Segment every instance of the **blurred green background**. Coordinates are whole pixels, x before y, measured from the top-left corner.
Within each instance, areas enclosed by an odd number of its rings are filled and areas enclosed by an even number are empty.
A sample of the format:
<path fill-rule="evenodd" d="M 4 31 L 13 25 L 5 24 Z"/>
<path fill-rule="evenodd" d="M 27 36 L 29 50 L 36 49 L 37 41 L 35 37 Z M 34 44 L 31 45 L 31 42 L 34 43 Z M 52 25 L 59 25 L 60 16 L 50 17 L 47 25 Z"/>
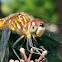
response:
<path fill-rule="evenodd" d="M 37 18 L 41 19 L 46 23 L 48 23 L 53 24 L 57 26 L 58 20 L 58 1 L 56 0 L 1 0 L 2 5 L 1 6 L 1 17 L 5 17 L 9 15 L 14 13 L 25 12 L 33 16 L 37 19 Z M 55 33 L 50 32 L 53 34 L 51 34 L 53 38 L 52 40 L 51 38 L 44 35 L 43 34 L 42 39 L 44 40 L 41 40 L 41 37 L 40 40 L 38 39 L 39 42 L 38 43 L 42 44 L 49 52 L 47 56 L 46 56 L 49 62 L 59 62 L 59 59 L 60 55 L 59 57 L 60 53 L 59 55 L 59 49 L 58 48 L 59 42 L 56 42 L 59 40 L 56 41 L 55 39 L 57 35 L 57 33 L 53 32 Z M 46 34 L 48 35 L 51 33 Z M 13 36 L 13 35 L 14 34 L 10 35 Z M 49 24 L 48 26 L 50 27 Z M 43 41 L 44 42 L 40 42 L 42 41 Z M 15 36 L 14 37 L 15 39 Z"/>
<path fill-rule="evenodd" d="M 56 0 L 1 0 L 2 2 L 2 8 L 1 6 L 2 14 L 5 16 L 7 16 L 13 13 L 23 12 L 27 12 L 28 14 L 32 15 L 36 18 L 39 18 L 46 22 L 47 22 L 51 23 L 56 24 L 58 20 L 58 1 Z"/>

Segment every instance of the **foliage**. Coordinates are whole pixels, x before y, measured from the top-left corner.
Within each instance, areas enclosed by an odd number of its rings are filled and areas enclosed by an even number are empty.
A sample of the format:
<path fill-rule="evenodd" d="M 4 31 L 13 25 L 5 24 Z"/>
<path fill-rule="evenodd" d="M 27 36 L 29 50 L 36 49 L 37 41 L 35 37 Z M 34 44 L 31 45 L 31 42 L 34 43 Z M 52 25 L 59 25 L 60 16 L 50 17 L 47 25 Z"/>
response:
<path fill-rule="evenodd" d="M 26 12 L 34 16 L 35 18 L 39 18 L 42 19 L 43 21 L 45 21 L 45 22 L 50 22 L 50 23 L 56 24 L 58 20 L 58 6 L 57 6 L 58 1 L 57 0 L 6 0 L 7 1 L 2 4 L 2 10 L 5 16 L 6 15 L 6 16 L 12 13 L 17 13 L 17 12 Z M 4 6 L 5 6 L 6 9 L 4 9 Z M 3 6 L 3 5 L 5 5 Z M 5 10 L 5 11 L 4 10 Z"/>

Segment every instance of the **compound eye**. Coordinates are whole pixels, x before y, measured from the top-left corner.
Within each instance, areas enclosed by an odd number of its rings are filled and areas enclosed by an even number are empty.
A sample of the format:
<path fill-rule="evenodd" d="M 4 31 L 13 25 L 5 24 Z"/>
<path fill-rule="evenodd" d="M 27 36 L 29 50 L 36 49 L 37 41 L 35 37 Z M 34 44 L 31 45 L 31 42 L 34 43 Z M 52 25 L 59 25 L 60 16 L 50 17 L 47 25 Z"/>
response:
<path fill-rule="evenodd" d="M 33 29 L 35 28 L 33 27 L 32 27 Z"/>
<path fill-rule="evenodd" d="M 43 27 L 44 27 L 44 24 L 40 23 L 40 26 Z"/>

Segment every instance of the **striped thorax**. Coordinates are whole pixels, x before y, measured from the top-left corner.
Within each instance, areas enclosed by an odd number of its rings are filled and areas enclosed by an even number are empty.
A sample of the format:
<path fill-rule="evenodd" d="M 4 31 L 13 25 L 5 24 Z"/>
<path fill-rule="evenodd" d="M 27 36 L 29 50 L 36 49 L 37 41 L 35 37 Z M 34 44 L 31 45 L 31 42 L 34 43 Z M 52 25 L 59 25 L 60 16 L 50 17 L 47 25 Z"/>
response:
<path fill-rule="evenodd" d="M 8 28 L 15 32 L 16 32 L 21 35 L 21 34 L 25 35 L 30 38 L 32 37 L 30 36 L 36 36 L 34 37 L 40 36 L 44 33 L 45 29 L 45 28 L 44 24 L 45 26 L 44 22 L 38 19 L 35 19 L 26 13 L 22 12 L 23 13 L 16 13 L 9 16 L 5 18 L 1 19 L 0 20 L 0 29 L 4 29 Z"/>

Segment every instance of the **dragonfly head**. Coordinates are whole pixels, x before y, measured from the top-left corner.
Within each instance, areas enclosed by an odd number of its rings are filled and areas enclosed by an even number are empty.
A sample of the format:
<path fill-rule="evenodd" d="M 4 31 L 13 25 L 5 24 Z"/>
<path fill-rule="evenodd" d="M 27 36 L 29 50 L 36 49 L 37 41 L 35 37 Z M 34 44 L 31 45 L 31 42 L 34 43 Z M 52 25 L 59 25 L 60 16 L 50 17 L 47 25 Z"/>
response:
<path fill-rule="evenodd" d="M 42 20 L 38 19 L 36 20 L 32 20 L 31 22 L 31 26 L 30 30 L 31 32 L 36 34 L 36 36 L 40 37 L 40 35 L 41 37 L 45 30 L 45 24 Z"/>

